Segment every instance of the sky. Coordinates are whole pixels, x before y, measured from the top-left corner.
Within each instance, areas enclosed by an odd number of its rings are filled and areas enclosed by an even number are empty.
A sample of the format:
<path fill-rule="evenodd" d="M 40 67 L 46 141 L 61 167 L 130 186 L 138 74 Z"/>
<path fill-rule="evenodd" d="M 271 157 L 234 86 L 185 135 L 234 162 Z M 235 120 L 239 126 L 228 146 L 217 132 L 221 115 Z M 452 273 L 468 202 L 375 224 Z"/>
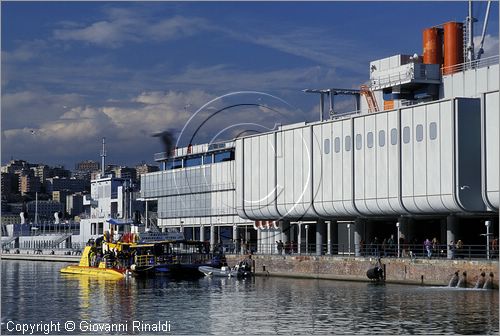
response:
<path fill-rule="evenodd" d="M 13 159 L 23 159 L 33 163 L 62 164 L 71 169 L 81 160 L 99 160 L 102 137 L 106 138 L 109 163 L 132 166 L 142 162 L 154 163 L 153 154 L 164 150 L 158 138 L 152 135 L 167 130 L 173 133 L 180 145 L 222 141 L 242 134 L 269 130 L 278 125 L 318 119 L 318 96 L 301 92 L 307 88 L 357 88 L 368 80 L 370 61 L 398 54 L 422 54 L 422 29 L 454 20 L 463 21 L 467 14 L 467 2 L 155 2 L 25 2 L 1 1 L 1 164 Z M 485 44 L 485 57 L 498 54 L 498 2 L 492 6 Z M 476 35 L 480 35 L 487 3 L 475 3 Z M 349 109 L 352 103 L 349 99 L 337 102 L 340 109 Z"/>

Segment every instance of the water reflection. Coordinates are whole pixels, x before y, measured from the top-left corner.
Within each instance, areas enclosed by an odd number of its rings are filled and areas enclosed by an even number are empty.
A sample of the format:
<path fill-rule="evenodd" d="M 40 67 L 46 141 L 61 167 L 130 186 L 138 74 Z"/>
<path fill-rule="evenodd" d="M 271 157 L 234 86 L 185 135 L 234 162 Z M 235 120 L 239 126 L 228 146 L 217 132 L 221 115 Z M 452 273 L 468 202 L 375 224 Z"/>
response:
<path fill-rule="evenodd" d="M 144 278 L 133 278 L 118 281 L 104 280 L 86 276 L 62 275 L 57 272 L 64 265 L 57 263 L 47 263 L 4 261 L 2 265 L 2 323 L 11 320 L 25 323 L 55 320 L 80 320 L 121 323 L 134 320 L 152 323 L 169 320 L 173 334 L 331 334 L 335 333 L 350 334 L 498 334 L 498 291 L 371 284 L 299 279 L 271 278 L 260 278 L 239 280 L 230 278 L 202 278 L 195 281 L 173 280 L 166 277 Z M 1 329 L 5 333 L 5 323 Z"/>

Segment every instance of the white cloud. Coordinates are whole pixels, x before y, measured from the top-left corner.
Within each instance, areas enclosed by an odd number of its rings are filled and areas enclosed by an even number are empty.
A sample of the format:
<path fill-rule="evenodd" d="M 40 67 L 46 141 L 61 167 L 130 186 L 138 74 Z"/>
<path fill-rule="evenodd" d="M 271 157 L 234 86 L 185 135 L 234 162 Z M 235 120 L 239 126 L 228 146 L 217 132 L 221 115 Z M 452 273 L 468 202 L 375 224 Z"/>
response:
<path fill-rule="evenodd" d="M 142 42 L 150 40 L 165 41 L 180 38 L 194 34 L 206 27 L 204 19 L 177 16 L 157 21 L 125 9 L 114 8 L 108 11 L 108 17 L 104 20 L 97 21 L 86 25 L 82 27 L 75 23 L 73 24 L 65 22 L 62 28 L 54 30 L 53 35 L 55 39 L 67 41 L 81 41 L 105 47 L 117 47 L 122 45 L 127 42 Z"/>
<path fill-rule="evenodd" d="M 99 149 L 100 137 L 106 137 L 111 161 L 113 157 L 121 157 L 120 163 L 132 163 L 144 160 L 150 161 L 152 154 L 163 150 L 161 143 L 152 134 L 168 129 L 177 131 L 182 145 L 188 142 L 199 143 L 210 141 L 215 134 L 221 132 L 218 140 L 230 138 L 243 130 L 257 128 L 261 130 L 272 128 L 275 123 L 286 123 L 300 116 L 286 113 L 287 106 L 280 105 L 278 100 L 265 101 L 270 97 L 264 96 L 262 102 L 255 96 L 233 96 L 229 99 L 221 99 L 191 118 L 196 110 L 216 96 L 201 89 L 183 92 L 174 91 L 162 92 L 157 91 L 143 92 L 130 100 L 113 103 L 108 102 L 106 106 L 77 106 L 69 109 L 60 114 L 56 118 L 41 120 L 29 126 L 21 125 L 2 129 L 2 152 L 5 157 L 15 156 L 30 161 L 52 163 L 63 162 L 72 164 L 76 161 L 96 157 Z M 26 93 L 17 95 L 18 106 L 11 100 L 9 108 L 11 113 L 23 114 L 22 106 L 28 101 L 32 101 L 36 95 Z M 255 106 L 238 107 L 214 113 L 223 107 L 242 102 L 248 103 L 254 101 L 274 107 L 275 111 L 264 110 Z M 190 120 L 183 133 L 179 134 L 186 124 Z"/>
<path fill-rule="evenodd" d="M 67 111 L 68 108 L 82 103 L 83 99 L 79 94 L 53 94 L 43 91 L 21 91 L 13 93 L 4 93 L 2 96 L 2 129 L 7 129 L 29 127 L 36 127 L 43 122 L 56 120 Z"/>
<path fill-rule="evenodd" d="M 485 58 L 493 56 L 499 55 L 499 40 L 498 36 L 493 36 L 490 34 L 486 34 L 483 46 L 484 53 L 481 57 L 481 58 Z M 478 36 L 474 37 L 474 41 L 476 56 L 479 51 L 479 45 L 481 37 L 482 36 Z"/>
<path fill-rule="evenodd" d="M 48 42 L 41 40 L 35 40 L 31 41 L 27 41 L 19 44 L 11 51 L 2 51 L 2 63 L 24 62 L 32 60 L 37 57 L 39 57 L 41 52 L 45 51 L 48 47 Z"/>

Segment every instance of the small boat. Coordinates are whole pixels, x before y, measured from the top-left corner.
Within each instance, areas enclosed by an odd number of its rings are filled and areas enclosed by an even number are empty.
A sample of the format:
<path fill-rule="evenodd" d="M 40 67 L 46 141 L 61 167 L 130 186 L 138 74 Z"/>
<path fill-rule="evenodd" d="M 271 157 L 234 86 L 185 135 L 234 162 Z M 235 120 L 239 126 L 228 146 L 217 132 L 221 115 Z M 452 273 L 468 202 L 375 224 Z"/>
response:
<path fill-rule="evenodd" d="M 207 276 L 226 277 L 234 277 L 241 278 L 251 276 L 251 272 L 249 267 L 243 262 L 241 262 L 233 268 L 231 268 L 228 266 L 222 266 L 221 268 L 217 268 L 208 266 L 203 266 L 197 267 L 199 271 Z"/>
<path fill-rule="evenodd" d="M 236 271 L 227 266 L 222 266 L 221 268 L 217 268 L 209 266 L 201 266 L 197 268 L 199 269 L 198 270 L 207 276 L 228 277 L 232 277 L 237 275 Z"/>

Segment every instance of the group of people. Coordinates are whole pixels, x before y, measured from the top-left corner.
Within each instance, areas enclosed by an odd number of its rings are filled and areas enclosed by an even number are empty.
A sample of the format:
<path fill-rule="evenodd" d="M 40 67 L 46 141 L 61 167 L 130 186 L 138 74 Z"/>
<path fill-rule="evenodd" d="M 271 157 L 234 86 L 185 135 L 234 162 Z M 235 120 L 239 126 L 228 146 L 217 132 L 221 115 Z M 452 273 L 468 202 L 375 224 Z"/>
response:
<path fill-rule="evenodd" d="M 276 246 L 278 254 L 282 255 L 283 253 L 286 254 L 298 253 L 298 248 L 297 244 L 293 241 L 282 242 L 282 240 L 278 240 L 280 241 L 276 241 Z"/>
<path fill-rule="evenodd" d="M 387 257 L 392 256 L 397 256 L 397 242 L 395 239 L 393 234 L 388 238 L 384 238 L 381 243 L 378 238 L 379 237 L 375 237 L 371 242 L 367 244 L 363 239 L 360 242 L 360 254 L 364 256 L 366 255 L 381 256 Z M 400 237 L 400 244 L 404 244 L 404 239 Z"/>

